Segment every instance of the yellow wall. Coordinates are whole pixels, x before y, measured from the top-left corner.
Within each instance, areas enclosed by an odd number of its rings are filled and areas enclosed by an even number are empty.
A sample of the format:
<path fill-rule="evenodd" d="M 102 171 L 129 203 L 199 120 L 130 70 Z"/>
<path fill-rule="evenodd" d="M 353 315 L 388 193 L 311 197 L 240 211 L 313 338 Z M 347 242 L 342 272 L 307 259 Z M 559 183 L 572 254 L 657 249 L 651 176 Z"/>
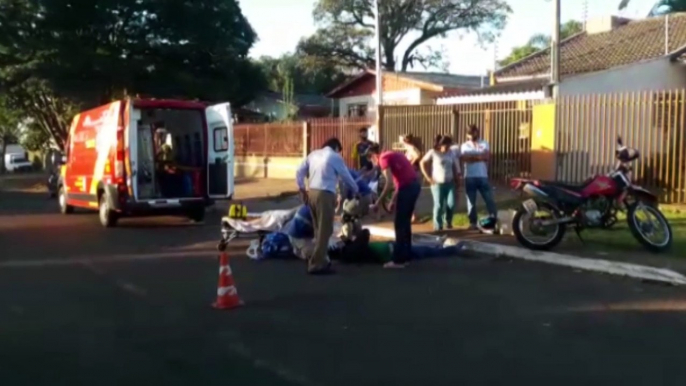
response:
<path fill-rule="evenodd" d="M 533 179 L 550 180 L 555 180 L 557 167 L 555 145 L 556 107 L 555 103 L 547 103 L 533 106 L 533 110 L 531 148 L 531 174 Z"/>
<path fill-rule="evenodd" d="M 302 161 L 302 157 L 271 157 L 247 156 L 245 157 L 237 157 L 235 164 L 235 178 L 260 178 L 283 179 L 294 179 L 296 169 Z"/>

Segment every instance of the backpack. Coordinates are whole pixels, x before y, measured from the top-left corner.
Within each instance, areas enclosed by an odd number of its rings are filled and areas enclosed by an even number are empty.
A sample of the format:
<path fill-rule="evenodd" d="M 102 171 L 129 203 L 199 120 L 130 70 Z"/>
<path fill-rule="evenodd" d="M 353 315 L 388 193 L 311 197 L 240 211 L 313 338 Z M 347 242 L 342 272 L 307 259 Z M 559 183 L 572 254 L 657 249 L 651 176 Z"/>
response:
<path fill-rule="evenodd" d="M 261 246 L 261 250 L 262 258 L 268 259 L 287 258 L 295 257 L 288 236 L 284 233 L 278 232 L 274 232 L 265 236 Z"/>

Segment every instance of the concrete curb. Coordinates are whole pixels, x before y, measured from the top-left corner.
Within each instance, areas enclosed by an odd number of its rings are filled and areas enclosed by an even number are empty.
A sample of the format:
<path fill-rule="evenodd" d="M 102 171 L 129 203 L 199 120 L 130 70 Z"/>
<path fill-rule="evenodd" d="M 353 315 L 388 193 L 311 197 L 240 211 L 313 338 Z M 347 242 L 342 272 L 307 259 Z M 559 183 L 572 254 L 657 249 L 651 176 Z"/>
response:
<path fill-rule="evenodd" d="M 445 245 L 456 245 L 460 242 L 466 250 L 494 257 L 505 257 L 568 267 L 583 270 L 633 278 L 641 280 L 653 281 L 675 285 L 686 285 L 686 276 L 671 270 L 640 265 L 599 259 L 586 258 L 549 252 L 534 251 L 523 248 L 454 238 L 448 238 Z M 366 226 L 373 236 L 395 239 L 394 230 L 376 226 Z"/>

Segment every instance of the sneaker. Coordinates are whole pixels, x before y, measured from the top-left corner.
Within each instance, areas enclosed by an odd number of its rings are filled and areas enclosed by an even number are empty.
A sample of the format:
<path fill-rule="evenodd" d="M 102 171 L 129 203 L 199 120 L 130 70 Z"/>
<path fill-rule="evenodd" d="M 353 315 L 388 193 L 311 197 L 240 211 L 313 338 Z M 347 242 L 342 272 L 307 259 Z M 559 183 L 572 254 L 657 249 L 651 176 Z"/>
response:
<path fill-rule="evenodd" d="M 470 224 L 468 228 L 468 230 L 477 230 L 479 229 L 477 225 L 478 224 Z"/>
<path fill-rule="evenodd" d="M 404 268 L 409 264 L 405 263 L 396 263 L 392 261 L 388 262 L 383 265 L 383 268 L 388 269 L 402 269 Z"/>

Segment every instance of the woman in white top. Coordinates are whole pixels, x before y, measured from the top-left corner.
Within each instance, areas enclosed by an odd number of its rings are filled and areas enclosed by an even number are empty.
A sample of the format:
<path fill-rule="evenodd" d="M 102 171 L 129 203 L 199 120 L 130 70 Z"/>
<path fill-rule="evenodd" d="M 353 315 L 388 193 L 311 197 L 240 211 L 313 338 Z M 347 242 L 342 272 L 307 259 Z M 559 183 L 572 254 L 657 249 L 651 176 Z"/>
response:
<path fill-rule="evenodd" d="M 456 204 L 456 192 L 458 187 L 460 175 L 459 165 L 453 152 L 450 148 L 452 144 L 452 137 L 439 135 L 437 136 L 434 149 L 425 154 L 420 163 L 421 171 L 425 178 L 430 184 L 434 203 L 433 212 L 433 222 L 434 230 L 438 231 L 443 230 L 444 226 L 448 229 L 452 229 L 452 222 Z M 429 175 L 427 168 L 431 164 L 431 174 Z"/>

